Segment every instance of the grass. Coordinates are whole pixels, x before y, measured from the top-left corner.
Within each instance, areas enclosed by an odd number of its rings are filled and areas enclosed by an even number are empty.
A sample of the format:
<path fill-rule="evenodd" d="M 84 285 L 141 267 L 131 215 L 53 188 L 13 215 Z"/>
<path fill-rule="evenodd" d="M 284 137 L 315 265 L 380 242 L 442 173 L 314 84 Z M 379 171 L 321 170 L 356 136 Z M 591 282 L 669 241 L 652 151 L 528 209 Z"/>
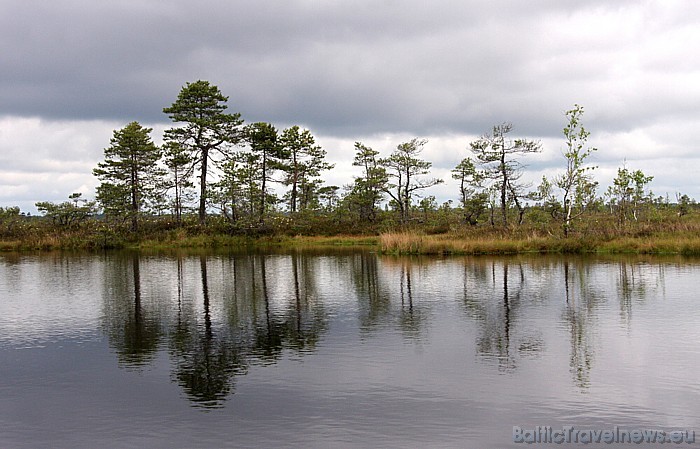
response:
<path fill-rule="evenodd" d="M 53 250 L 81 249 L 87 250 L 117 248 L 140 249 L 204 248 L 284 248 L 307 247 L 377 247 L 380 238 L 376 236 L 289 236 L 281 235 L 277 236 L 249 237 L 236 235 L 218 234 L 199 234 L 191 235 L 182 229 L 137 239 L 125 240 L 119 239 L 101 240 L 100 236 L 78 235 L 68 233 L 60 234 L 50 234 L 0 241 L 0 251 L 6 252 L 15 251 Z"/>
<path fill-rule="evenodd" d="M 700 236 L 693 233 L 684 234 L 599 237 L 576 237 L 566 238 L 536 234 L 522 235 L 518 233 L 496 232 L 466 233 L 452 232 L 444 234 L 430 235 L 417 231 L 388 232 L 375 236 L 276 236 L 250 237 L 220 234 L 207 234 L 189 235 L 183 231 L 178 231 L 138 240 L 109 242 L 103 246 L 98 238 L 87 238 L 70 234 L 50 234 L 29 238 L 0 241 L 0 251 L 5 252 L 47 250 L 90 250 L 107 248 L 160 249 L 185 248 L 226 248 L 247 249 L 296 248 L 345 248 L 356 247 L 371 248 L 385 254 L 463 255 L 544 253 L 578 254 L 591 253 L 614 254 L 667 254 L 700 255 Z"/>
<path fill-rule="evenodd" d="M 380 251 L 387 254 L 462 255 L 502 254 L 545 253 L 580 254 L 590 253 L 611 254 L 631 253 L 636 254 L 667 254 L 700 255 L 700 237 L 693 235 L 655 236 L 635 237 L 625 236 L 609 238 L 569 238 L 538 236 L 492 237 L 466 236 L 457 234 L 427 235 L 415 232 L 397 232 L 380 235 Z"/>
<path fill-rule="evenodd" d="M 365 235 L 334 234 L 330 235 L 292 235 L 293 229 L 268 230 L 266 235 L 242 235 L 224 227 L 211 226 L 203 227 L 193 224 L 180 227 L 162 227 L 156 222 L 136 236 L 123 229 L 109 227 L 103 222 L 93 221 L 76 228 L 51 227 L 47 222 L 32 222 L 20 231 L 5 232 L 4 240 L 0 235 L 0 251 L 93 250 L 115 248 L 152 249 L 156 250 L 181 248 L 282 249 L 302 248 L 310 249 L 362 247 L 388 254 L 462 255 L 544 253 L 577 254 L 593 253 L 608 254 L 667 254 L 700 255 L 700 214 L 689 217 L 654 220 L 621 226 L 610 215 L 598 214 L 583 222 L 575 235 L 565 238 L 560 228 L 549 223 L 539 223 L 533 220 L 530 224 L 509 227 L 446 225 L 438 228 L 419 223 L 413 230 L 384 232 L 378 235 L 371 235 L 372 229 Z M 331 230 L 312 226 L 319 233 Z M 361 231 L 358 227 L 344 226 L 351 231 Z"/>

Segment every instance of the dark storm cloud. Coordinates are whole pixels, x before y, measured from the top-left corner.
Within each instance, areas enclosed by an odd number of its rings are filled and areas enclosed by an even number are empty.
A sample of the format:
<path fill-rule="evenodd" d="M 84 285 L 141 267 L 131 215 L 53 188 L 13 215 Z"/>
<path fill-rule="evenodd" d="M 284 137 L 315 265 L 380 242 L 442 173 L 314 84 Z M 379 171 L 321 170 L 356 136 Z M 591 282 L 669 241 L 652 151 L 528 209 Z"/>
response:
<path fill-rule="evenodd" d="M 290 1 L 268 2 L 216 1 L 68 1 L 38 2 L 11 0 L 0 5 L 0 50 L 4 62 L 0 77 L 0 114 L 65 119 L 143 120 L 150 123 L 167 121 L 161 109 L 171 103 L 184 82 L 207 78 L 230 97 L 230 107 L 250 120 L 303 124 L 325 134 L 350 136 L 386 132 L 432 133 L 449 132 L 482 133 L 494 124 L 509 120 L 527 135 L 559 134 L 562 112 L 576 102 L 600 108 L 593 122 L 609 129 L 648 119 L 650 106 L 674 114 L 679 105 L 695 111 L 694 103 L 668 87 L 668 92 L 642 90 L 645 78 L 635 77 L 635 71 L 650 65 L 664 73 L 663 59 L 636 60 L 625 72 L 626 63 L 617 52 L 623 44 L 633 57 L 640 36 L 620 25 L 620 36 L 610 36 L 611 23 L 594 33 L 595 18 L 617 20 L 623 8 L 634 6 L 635 2 L 489 1 Z M 683 13 L 654 19 L 657 27 L 679 26 L 681 30 L 693 25 Z M 581 29 L 558 29 L 560 23 Z"/>

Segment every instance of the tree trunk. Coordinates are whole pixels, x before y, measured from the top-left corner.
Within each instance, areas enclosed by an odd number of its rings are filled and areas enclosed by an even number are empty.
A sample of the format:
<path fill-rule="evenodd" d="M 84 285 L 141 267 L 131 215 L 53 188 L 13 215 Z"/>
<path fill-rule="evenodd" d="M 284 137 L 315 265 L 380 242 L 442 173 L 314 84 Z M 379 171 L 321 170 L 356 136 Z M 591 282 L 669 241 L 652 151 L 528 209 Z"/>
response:
<path fill-rule="evenodd" d="M 206 177 L 207 173 L 208 153 L 208 149 L 203 149 L 202 152 L 201 170 L 200 181 L 200 190 L 199 213 L 199 224 L 203 226 L 206 222 Z"/>
<path fill-rule="evenodd" d="M 502 223 L 505 228 L 507 225 L 507 189 L 508 179 L 505 162 L 505 152 L 501 156 L 500 167 L 502 179 L 501 190 L 501 203 Z M 503 143 L 501 143 L 501 147 L 503 150 Z"/>
<path fill-rule="evenodd" d="M 138 217 L 139 209 L 138 186 L 138 178 L 135 167 L 132 167 L 131 178 L 131 229 L 134 233 L 138 232 Z"/>
<path fill-rule="evenodd" d="M 264 150 L 262 154 L 261 171 L 262 178 L 261 181 L 261 196 L 260 200 L 259 221 L 260 225 L 264 223 L 264 217 L 266 209 L 266 187 L 267 167 L 266 154 Z"/>

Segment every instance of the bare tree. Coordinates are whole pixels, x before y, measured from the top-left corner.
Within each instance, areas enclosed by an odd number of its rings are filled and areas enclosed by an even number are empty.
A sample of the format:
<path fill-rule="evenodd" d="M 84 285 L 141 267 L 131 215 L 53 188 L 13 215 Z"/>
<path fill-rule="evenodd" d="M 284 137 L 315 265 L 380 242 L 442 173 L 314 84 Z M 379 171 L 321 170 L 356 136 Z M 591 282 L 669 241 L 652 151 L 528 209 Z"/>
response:
<path fill-rule="evenodd" d="M 384 190 L 392 199 L 400 212 L 401 220 L 404 224 L 408 222 L 412 199 L 416 192 L 433 186 L 442 183 L 443 179 L 433 178 L 425 179 L 418 176 L 429 174 L 432 163 L 418 158 L 428 140 L 415 138 L 408 142 L 399 144 L 394 152 L 387 158 L 381 160 L 381 164 L 385 167 L 389 181 L 385 185 Z"/>
<path fill-rule="evenodd" d="M 485 178 L 493 180 L 500 193 L 500 204 L 503 226 L 507 226 L 508 222 L 507 215 L 509 203 L 514 202 L 519 212 L 519 225 L 522 221 L 524 207 L 521 201 L 526 195 L 524 191 L 527 186 L 519 182 L 524 165 L 514 158 L 530 153 L 535 153 L 541 151 L 541 144 L 537 141 L 522 139 L 508 139 L 506 135 L 512 131 L 512 124 L 508 123 L 494 126 L 491 134 L 486 134 L 469 144 L 478 164 L 482 169 Z"/>

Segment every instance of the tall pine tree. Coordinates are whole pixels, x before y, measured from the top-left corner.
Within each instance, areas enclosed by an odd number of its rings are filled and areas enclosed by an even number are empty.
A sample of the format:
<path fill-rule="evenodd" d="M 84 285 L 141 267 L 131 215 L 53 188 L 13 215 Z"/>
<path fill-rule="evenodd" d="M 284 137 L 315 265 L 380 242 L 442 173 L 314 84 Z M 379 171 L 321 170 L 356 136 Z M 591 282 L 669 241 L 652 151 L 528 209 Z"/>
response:
<path fill-rule="evenodd" d="M 153 194 L 159 178 L 163 176 L 163 172 L 157 164 L 161 156 L 161 151 L 152 141 L 149 135 L 152 129 L 143 127 L 136 121 L 127 124 L 123 129 L 114 131 L 110 146 L 104 150 L 105 161 L 100 163 L 92 172 L 103 182 L 97 187 L 97 198 L 106 214 L 131 220 L 131 230 L 137 232 L 139 227 L 139 219 L 142 211 Z"/>
<path fill-rule="evenodd" d="M 207 176 L 215 164 L 221 160 L 217 156 L 227 157 L 231 155 L 234 147 L 241 139 L 241 126 L 243 122 L 239 113 L 226 113 L 228 97 L 224 96 L 217 87 L 206 81 L 199 80 L 193 83 L 187 83 L 181 90 L 176 101 L 169 107 L 163 109 L 164 113 L 168 114 L 172 121 L 183 125 L 165 131 L 165 140 L 176 142 L 187 151 L 199 170 L 199 185 L 200 189 L 199 208 L 199 221 L 202 226 L 206 222 L 207 199 Z"/>

